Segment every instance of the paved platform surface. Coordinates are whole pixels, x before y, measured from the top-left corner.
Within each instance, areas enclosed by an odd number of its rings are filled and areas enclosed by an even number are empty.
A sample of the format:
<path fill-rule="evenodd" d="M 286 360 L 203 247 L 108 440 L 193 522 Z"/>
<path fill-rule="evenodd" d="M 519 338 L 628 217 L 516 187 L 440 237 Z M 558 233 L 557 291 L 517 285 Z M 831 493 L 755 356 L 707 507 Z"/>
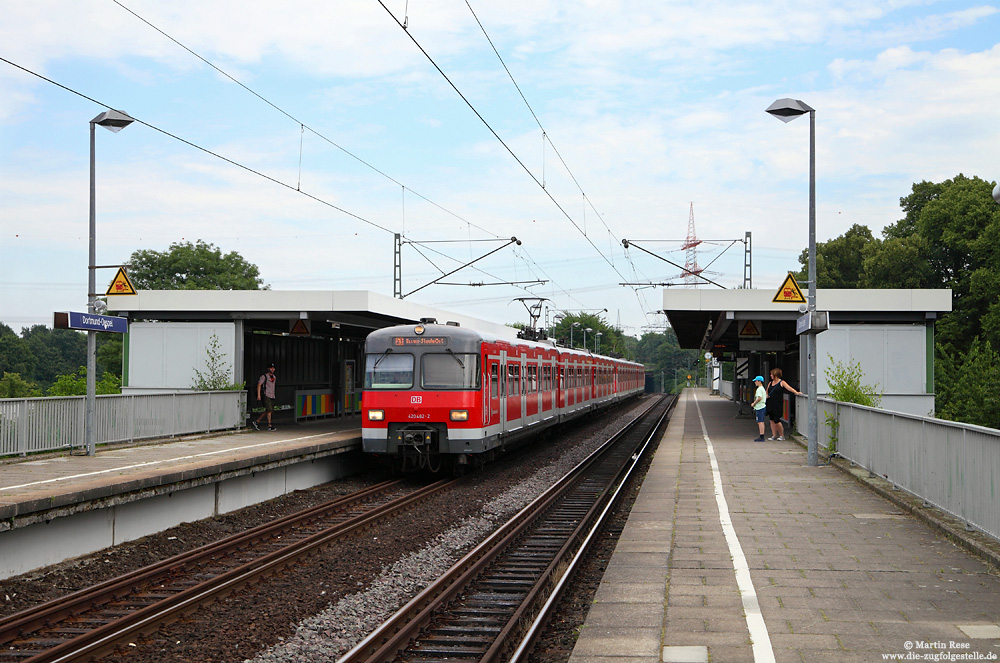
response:
<path fill-rule="evenodd" d="M 224 473 L 253 472 L 257 467 L 296 462 L 304 456 L 322 457 L 355 447 L 361 449 L 360 415 L 281 427 L 276 431 L 253 431 L 139 444 L 108 449 L 100 448 L 94 456 L 59 453 L 25 459 L 4 459 L 0 464 L 0 520 L 24 517 L 31 514 L 181 482 L 207 478 Z"/>
<path fill-rule="evenodd" d="M 570 663 L 623 662 L 861 662 L 893 660 L 996 660 L 1000 653 L 1000 578 L 981 561 L 835 467 L 807 467 L 806 450 L 793 442 L 752 442 L 757 433 L 755 421 L 735 418 L 736 406 L 699 388 L 685 390 L 658 450 L 573 653 Z"/>

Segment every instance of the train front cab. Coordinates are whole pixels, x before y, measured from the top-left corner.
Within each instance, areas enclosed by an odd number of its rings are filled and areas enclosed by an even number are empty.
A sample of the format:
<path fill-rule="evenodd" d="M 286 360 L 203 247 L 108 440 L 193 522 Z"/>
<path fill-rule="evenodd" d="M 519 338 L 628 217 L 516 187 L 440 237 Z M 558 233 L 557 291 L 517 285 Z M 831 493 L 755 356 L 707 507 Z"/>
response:
<path fill-rule="evenodd" d="M 399 456 L 405 469 L 438 469 L 443 454 L 482 453 L 489 442 L 483 435 L 487 406 L 482 381 L 481 338 L 477 333 L 451 326 L 426 324 L 380 330 L 370 334 L 366 343 L 365 387 L 362 404 L 362 446 L 365 453 Z"/>

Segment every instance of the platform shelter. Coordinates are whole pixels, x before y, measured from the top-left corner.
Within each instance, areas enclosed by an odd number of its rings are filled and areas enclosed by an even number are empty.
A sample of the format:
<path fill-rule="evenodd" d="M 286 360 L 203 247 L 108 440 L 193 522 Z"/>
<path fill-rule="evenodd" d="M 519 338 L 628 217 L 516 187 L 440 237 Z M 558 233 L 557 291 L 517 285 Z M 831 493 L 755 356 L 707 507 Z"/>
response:
<path fill-rule="evenodd" d="M 517 329 L 368 291 L 241 291 L 175 290 L 171 291 L 138 291 L 136 295 L 116 296 L 109 305 L 129 320 L 123 368 L 123 392 L 148 393 L 191 390 L 196 370 L 206 373 L 209 350 L 214 346 L 236 383 L 245 382 L 251 397 L 248 402 L 253 410 L 256 380 L 272 362 L 277 368 L 276 416 L 286 421 L 359 414 L 364 368 L 364 340 L 371 331 L 396 324 L 415 323 L 425 318 L 455 323 L 506 338 L 516 338 Z"/>
<path fill-rule="evenodd" d="M 858 363 L 864 372 L 863 382 L 882 392 L 882 408 L 923 416 L 934 414 L 934 325 L 939 316 L 952 310 L 952 294 L 950 289 L 818 289 L 816 311 L 827 312 L 829 328 L 817 334 L 817 396 L 828 396 L 827 369 L 837 362 L 843 365 Z M 803 313 L 798 302 L 775 302 L 777 289 L 665 289 L 662 308 L 676 334 L 681 348 L 710 352 L 717 366 L 728 361 L 735 364 L 731 395 L 745 401 L 755 375 L 767 376 L 771 368 L 780 367 L 787 381 L 804 391 L 807 383 L 805 346 L 797 332 L 797 322 Z"/>

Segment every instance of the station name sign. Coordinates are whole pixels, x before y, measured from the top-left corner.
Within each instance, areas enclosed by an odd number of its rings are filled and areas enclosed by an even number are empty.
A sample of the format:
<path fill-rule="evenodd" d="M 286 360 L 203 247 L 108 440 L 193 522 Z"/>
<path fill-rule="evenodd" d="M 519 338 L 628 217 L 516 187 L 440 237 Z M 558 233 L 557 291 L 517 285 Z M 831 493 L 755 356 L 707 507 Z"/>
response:
<path fill-rule="evenodd" d="M 128 333 L 128 323 L 127 318 L 90 313 L 72 312 L 55 312 L 54 317 L 54 328 L 121 333 Z"/>
<path fill-rule="evenodd" d="M 422 336 L 418 337 L 393 337 L 393 345 L 397 347 L 428 346 L 446 346 L 448 343 L 448 337 L 427 337 Z"/>

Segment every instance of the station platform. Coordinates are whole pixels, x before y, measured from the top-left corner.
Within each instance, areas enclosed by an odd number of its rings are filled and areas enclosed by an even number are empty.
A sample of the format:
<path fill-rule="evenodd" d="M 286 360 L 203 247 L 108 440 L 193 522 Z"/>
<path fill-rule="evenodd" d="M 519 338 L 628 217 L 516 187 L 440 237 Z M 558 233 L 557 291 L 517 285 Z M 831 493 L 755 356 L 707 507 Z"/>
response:
<path fill-rule="evenodd" d="M 92 456 L 56 453 L 22 459 L 0 460 L 0 579 L 149 534 L 183 522 L 219 514 L 342 477 L 361 462 L 360 415 L 300 424 L 279 425 L 278 431 L 246 431 L 100 449 Z"/>
<path fill-rule="evenodd" d="M 917 660 L 996 660 L 1000 653 L 1000 577 L 993 568 L 899 506 L 862 485 L 853 475 L 833 466 L 808 467 L 806 449 L 793 441 L 752 442 L 758 431 L 755 420 L 735 417 L 736 405 L 703 389 L 686 389 L 660 444 L 578 639 L 569 663 L 790 662 Z"/>

